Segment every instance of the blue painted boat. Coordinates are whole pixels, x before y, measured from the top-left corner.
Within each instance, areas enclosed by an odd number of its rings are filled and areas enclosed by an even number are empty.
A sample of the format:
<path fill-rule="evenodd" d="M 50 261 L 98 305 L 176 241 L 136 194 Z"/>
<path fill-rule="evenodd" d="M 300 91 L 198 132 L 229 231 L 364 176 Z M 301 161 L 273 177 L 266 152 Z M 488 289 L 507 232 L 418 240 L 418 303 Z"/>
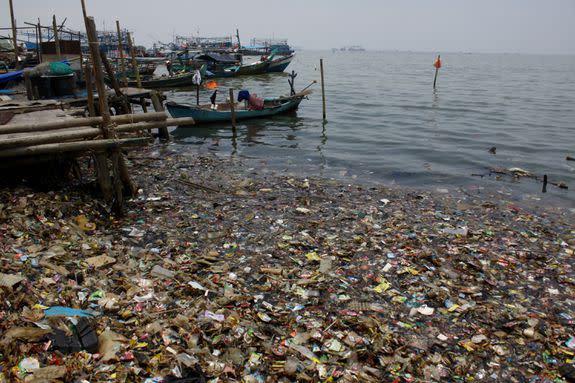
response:
<path fill-rule="evenodd" d="M 260 110 L 253 110 L 247 109 L 245 103 L 234 103 L 235 114 L 236 120 L 240 120 L 269 117 L 279 114 L 289 112 L 297 109 L 302 100 L 312 93 L 310 89 L 296 94 L 292 96 L 282 97 L 264 100 L 264 108 Z M 217 109 L 213 110 L 210 105 L 193 106 L 180 104 L 173 102 L 168 102 L 165 107 L 173 118 L 186 117 L 192 117 L 196 124 L 201 123 L 207 123 L 231 121 L 232 116 L 229 102 L 225 104 L 219 104 Z"/>
<path fill-rule="evenodd" d="M 269 72 L 283 72 L 289 65 L 293 59 L 294 58 L 294 54 L 290 54 L 292 55 L 284 56 L 271 60 L 267 70 Z"/>

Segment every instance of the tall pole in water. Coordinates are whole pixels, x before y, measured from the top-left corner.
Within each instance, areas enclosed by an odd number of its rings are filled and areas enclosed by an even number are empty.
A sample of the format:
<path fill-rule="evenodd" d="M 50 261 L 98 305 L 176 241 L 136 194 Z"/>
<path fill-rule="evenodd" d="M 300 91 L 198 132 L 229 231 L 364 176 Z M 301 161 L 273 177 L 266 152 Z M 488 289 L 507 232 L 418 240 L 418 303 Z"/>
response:
<path fill-rule="evenodd" d="M 18 50 L 17 37 L 16 21 L 14 16 L 13 1 L 9 0 L 10 13 L 11 21 L 12 32 L 13 44 L 15 59 L 15 68 L 18 69 L 20 67 Z"/>
<path fill-rule="evenodd" d="M 326 119 L 326 109 L 325 90 L 324 72 L 323 65 L 323 59 L 320 59 L 320 65 L 321 81 L 322 97 L 323 117 L 324 122 Z"/>
<path fill-rule="evenodd" d="M 436 84 L 439 68 L 441 68 L 441 61 L 440 56 L 439 54 L 434 64 L 435 69 L 436 68 L 434 80 L 433 85 L 433 89 L 437 88 L 436 87 Z"/>
<path fill-rule="evenodd" d="M 233 135 L 235 136 L 236 134 L 236 118 L 234 100 L 234 93 L 233 88 L 230 88 L 229 91 L 230 105 L 231 119 Z"/>

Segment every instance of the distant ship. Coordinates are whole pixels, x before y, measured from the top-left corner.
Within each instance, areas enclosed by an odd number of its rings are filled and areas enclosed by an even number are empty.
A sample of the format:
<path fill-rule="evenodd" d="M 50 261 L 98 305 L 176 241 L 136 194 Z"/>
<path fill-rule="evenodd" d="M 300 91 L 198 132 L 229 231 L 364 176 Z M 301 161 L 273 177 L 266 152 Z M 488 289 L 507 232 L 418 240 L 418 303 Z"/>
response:
<path fill-rule="evenodd" d="M 365 49 L 363 47 L 359 46 L 351 46 L 346 49 L 349 51 L 353 51 L 357 52 L 361 51 L 365 51 Z"/>
<path fill-rule="evenodd" d="M 341 51 L 360 52 L 365 51 L 365 49 L 363 47 L 356 45 L 355 46 L 343 47 L 339 49 Z M 334 53 L 336 51 L 338 50 L 336 48 L 333 48 Z"/>

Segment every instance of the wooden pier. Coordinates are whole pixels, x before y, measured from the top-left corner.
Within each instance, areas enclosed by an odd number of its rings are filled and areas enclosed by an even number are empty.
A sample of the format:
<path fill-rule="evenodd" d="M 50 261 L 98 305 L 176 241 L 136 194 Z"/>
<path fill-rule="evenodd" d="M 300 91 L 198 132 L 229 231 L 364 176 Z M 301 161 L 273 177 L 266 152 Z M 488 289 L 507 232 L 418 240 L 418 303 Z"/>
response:
<path fill-rule="evenodd" d="M 85 22 L 91 55 L 80 57 L 81 78 L 86 84 L 86 94 L 80 98 L 74 88 L 73 97 L 53 99 L 40 99 L 39 84 L 32 81 L 32 73 L 24 75 L 25 97 L 0 102 L 0 168 L 17 172 L 24 166 L 41 166 L 64 162 L 75 163 L 78 158 L 91 157 L 95 176 L 103 197 L 115 213 L 122 214 L 125 197 L 133 196 L 137 189 L 132 182 L 124 156 L 125 150 L 146 145 L 155 139 L 151 131 L 157 130 L 160 140 L 169 140 L 168 127 L 194 124 L 193 118 L 169 118 L 163 108 L 164 97 L 160 92 L 139 88 L 121 87 L 104 51 L 100 49 L 94 18 L 85 16 Z M 111 80 L 111 89 L 105 87 L 104 76 Z M 154 111 L 148 113 L 148 106 L 152 106 Z M 138 108 L 144 112 L 137 113 Z"/>

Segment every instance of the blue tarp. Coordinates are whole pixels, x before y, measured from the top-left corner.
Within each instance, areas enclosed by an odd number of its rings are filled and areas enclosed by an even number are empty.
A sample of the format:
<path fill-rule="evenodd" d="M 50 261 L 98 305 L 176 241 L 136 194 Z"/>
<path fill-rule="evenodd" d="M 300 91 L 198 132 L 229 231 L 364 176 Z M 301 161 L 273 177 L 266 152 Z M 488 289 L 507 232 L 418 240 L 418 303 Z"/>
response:
<path fill-rule="evenodd" d="M 0 84 L 6 83 L 12 81 L 19 79 L 22 75 L 24 71 L 22 70 L 18 70 L 20 71 L 15 71 L 4 74 L 0 74 Z M 67 59 L 64 60 L 60 62 L 69 65 L 69 62 Z"/>
<path fill-rule="evenodd" d="M 0 74 L 0 84 L 5 83 L 16 80 L 17 79 L 21 77 L 24 71 L 22 70 L 18 70 L 20 71 L 15 71 L 4 74 Z"/>
<path fill-rule="evenodd" d="M 49 308 L 44 311 L 45 317 L 56 316 L 79 317 L 94 317 L 93 313 L 88 311 L 71 308 L 59 306 L 55 306 Z"/>

